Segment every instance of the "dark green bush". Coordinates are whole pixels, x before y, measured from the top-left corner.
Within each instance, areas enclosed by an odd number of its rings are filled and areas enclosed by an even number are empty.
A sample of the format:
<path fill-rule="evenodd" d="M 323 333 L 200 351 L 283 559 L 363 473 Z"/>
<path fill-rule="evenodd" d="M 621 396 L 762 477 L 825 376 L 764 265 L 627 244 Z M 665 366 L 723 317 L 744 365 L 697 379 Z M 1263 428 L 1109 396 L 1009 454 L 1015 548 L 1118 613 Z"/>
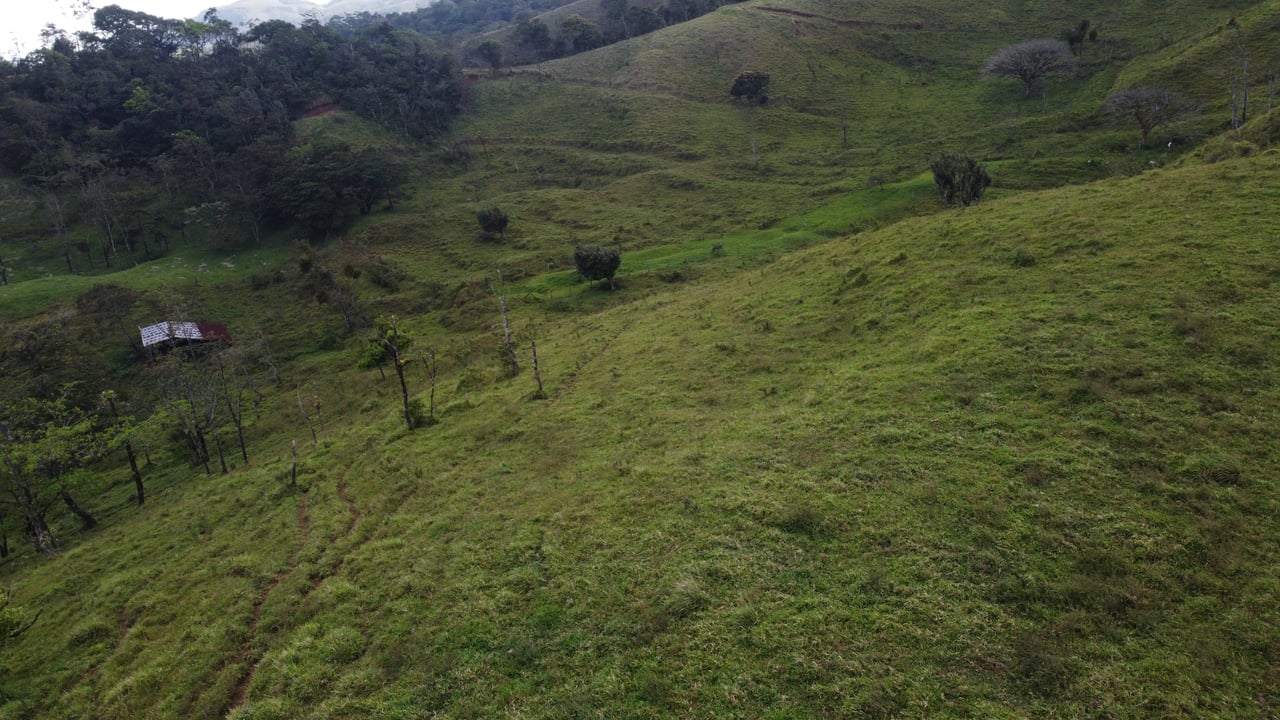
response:
<path fill-rule="evenodd" d="M 943 153 L 929 159 L 929 165 L 941 197 L 947 206 L 967 206 L 978 202 L 986 189 L 991 183 L 991 179 L 985 168 L 972 157 L 953 153 Z"/>
<path fill-rule="evenodd" d="M 612 290 L 613 284 L 613 279 L 620 264 L 620 253 L 617 249 L 598 246 L 577 246 L 574 251 L 574 261 L 578 272 L 585 278 L 592 281 L 606 280 Z"/>

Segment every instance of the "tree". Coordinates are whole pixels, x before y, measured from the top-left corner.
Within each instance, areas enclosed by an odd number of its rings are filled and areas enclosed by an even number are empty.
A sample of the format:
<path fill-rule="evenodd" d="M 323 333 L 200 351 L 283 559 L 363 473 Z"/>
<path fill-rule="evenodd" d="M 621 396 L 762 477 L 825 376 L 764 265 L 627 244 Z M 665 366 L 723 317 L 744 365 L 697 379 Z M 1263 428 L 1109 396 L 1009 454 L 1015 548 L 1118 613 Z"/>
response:
<path fill-rule="evenodd" d="M 600 37 L 596 26 L 579 15 L 575 14 L 563 19 L 560 24 L 560 36 L 574 52 L 582 52 L 596 48 L 600 45 Z"/>
<path fill-rule="evenodd" d="M 1072 53 L 1078 56 L 1083 56 L 1084 52 L 1084 44 L 1087 39 L 1093 42 L 1097 40 L 1098 32 L 1096 28 L 1091 29 L 1091 22 L 1086 19 L 1079 21 L 1076 27 L 1063 31 L 1062 36 L 1067 43 Z"/>
<path fill-rule="evenodd" d="M 729 93 L 736 99 L 741 99 L 760 104 L 768 103 L 767 89 L 771 79 L 769 74 L 757 71 L 746 71 L 736 77 Z"/>
<path fill-rule="evenodd" d="M 97 416 L 70 403 L 71 386 L 65 386 L 60 396 L 48 401 L 31 398 L 14 398 L 0 409 L 0 470 L 7 475 L 6 489 L 22 514 L 29 537 L 37 550 L 49 554 L 56 552 L 57 542 L 46 519 L 48 511 L 59 499 L 80 518 L 82 528 L 89 529 L 97 524 L 96 518 L 77 504 L 71 495 L 77 470 L 102 457 L 109 447 L 107 435 L 97 426 Z"/>
<path fill-rule="evenodd" d="M 142 476 L 138 467 L 137 458 L 132 441 L 132 436 L 135 426 L 131 418 L 122 418 L 119 412 L 116 401 L 117 396 L 114 391 L 108 390 L 101 393 L 101 403 L 111 412 L 112 429 L 116 435 L 113 444 L 118 444 L 124 447 L 131 471 L 131 476 L 135 483 L 136 501 L 139 506 L 143 505 L 145 498 L 145 489 Z"/>
<path fill-rule="evenodd" d="M 493 74 L 496 74 L 498 70 L 502 67 L 503 57 L 503 50 L 500 42 L 493 39 L 489 39 L 480 44 L 476 50 L 476 54 L 489 65 Z"/>
<path fill-rule="evenodd" d="M 1004 47 L 988 60 L 984 69 L 985 74 L 997 77 L 1014 77 L 1023 82 L 1025 94 L 1029 96 L 1039 80 L 1050 74 L 1074 71 L 1076 62 L 1068 47 L 1059 41 L 1048 39 L 1038 39 Z"/>
<path fill-rule="evenodd" d="M 949 206 L 966 206 L 977 203 L 986 189 L 991 183 L 991 179 L 986 170 L 973 157 L 952 153 L 943 153 L 929 159 L 929 165 L 942 200 Z"/>
<path fill-rule="evenodd" d="M 509 221 L 508 214 L 496 207 L 482 209 L 477 211 L 476 215 L 478 223 L 483 231 L 488 234 L 497 234 L 504 237 L 504 233 Z"/>
<path fill-rule="evenodd" d="M 574 261 L 579 274 L 591 281 L 606 280 L 613 290 L 613 278 L 620 264 L 620 253 L 617 249 L 598 246 L 577 246 L 574 251 Z"/>
<path fill-rule="evenodd" d="M 409 430 L 413 430 L 415 426 L 415 419 L 407 390 L 404 369 L 409 361 L 407 350 L 412 343 L 413 337 L 400 327 L 398 318 L 394 315 L 379 317 L 372 335 L 358 366 L 363 368 L 378 367 L 387 362 L 392 364 L 397 376 L 402 394 L 404 419 Z"/>
<path fill-rule="evenodd" d="M 1193 111 L 1194 107 L 1190 101 L 1176 93 L 1166 89 L 1147 86 L 1134 86 L 1114 92 L 1107 99 L 1104 105 L 1105 112 L 1119 118 L 1136 122 L 1141 132 L 1141 146 L 1145 147 L 1150 133 L 1155 129 Z"/>
<path fill-rule="evenodd" d="M 553 45 L 549 27 L 541 20 L 535 18 L 522 21 L 516 26 L 516 43 L 518 47 L 531 49 L 535 59 L 540 60 L 544 58 L 548 50 Z"/>

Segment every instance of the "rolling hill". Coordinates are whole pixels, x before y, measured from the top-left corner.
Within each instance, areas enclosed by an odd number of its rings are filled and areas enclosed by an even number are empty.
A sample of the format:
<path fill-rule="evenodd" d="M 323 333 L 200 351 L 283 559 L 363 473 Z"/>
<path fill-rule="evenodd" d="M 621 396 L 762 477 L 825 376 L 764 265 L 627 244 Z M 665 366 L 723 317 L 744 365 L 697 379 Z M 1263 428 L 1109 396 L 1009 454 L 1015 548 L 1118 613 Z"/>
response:
<path fill-rule="evenodd" d="M 104 280 L 139 290 L 154 307 L 196 309 L 243 337 L 264 336 L 279 382 L 262 377 L 246 455 L 208 476 L 163 432 L 149 440 L 148 501 L 138 508 L 120 458 L 94 467 L 98 529 L 77 532 L 71 514 L 56 520 L 63 551 L 49 559 L 17 544 L 3 568 L 11 616 L 36 623 L 4 645 L 3 717 L 532 717 L 1271 717 L 1280 680 L 1280 531 L 1274 526 L 1280 390 L 1276 364 L 1280 160 L 1274 111 L 1232 131 L 1220 77 L 1242 43 L 1260 57 L 1274 36 L 1275 2 L 1180 3 L 1155 13 L 1148 3 L 935 3 L 750 0 L 621 44 L 473 81 L 465 114 L 442 142 L 413 146 L 340 109 L 296 121 L 300 140 L 387 147 L 416 165 L 414 196 L 363 219 L 341 239 L 306 249 L 286 234 L 229 254 L 192 245 L 130 270 L 26 278 L 0 289 L 0 316 L 16 326 L 52 315 Z M 358 367 L 366 335 L 344 336 L 337 311 L 302 294 L 311 264 L 344 268 L 369 318 L 394 313 L 413 335 L 408 390 L 439 422 L 406 431 L 394 375 Z M 986 57 L 1009 42 L 1055 34 L 1085 16 L 1102 30 L 1076 77 L 1052 79 L 1040 97 L 979 74 Z M 1157 147 L 1137 148 L 1137 131 L 1098 114 L 1106 94 L 1137 82 L 1173 85 L 1200 101 L 1200 113 L 1157 131 Z M 996 182 L 981 205 L 951 210 L 938 204 L 924 158 L 943 149 L 981 157 Z M 579 283 L 568 258 L 575 243 L 621 247 L 620 290 Z M 162 365 L 132 366 L 107 334 L 86 341 L 126 389 L 161 381 Z M 734 76 L 751 68 L 772 74 L 769 104 L 746 109 L 726 97 Z M 524 371 L 512 378 L 502 364 L 499 295 L 504 296 Z M 505 239 L 478 240 L 474 211 L 492 204 L 512 215 Z"/>

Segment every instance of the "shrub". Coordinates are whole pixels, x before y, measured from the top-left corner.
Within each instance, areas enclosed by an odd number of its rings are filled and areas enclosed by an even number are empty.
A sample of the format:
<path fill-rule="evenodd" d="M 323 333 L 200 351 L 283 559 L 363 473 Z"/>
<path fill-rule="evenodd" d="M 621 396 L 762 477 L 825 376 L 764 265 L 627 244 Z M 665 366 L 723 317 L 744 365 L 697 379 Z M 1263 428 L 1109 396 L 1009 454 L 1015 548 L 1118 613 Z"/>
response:
<path fill-rule="evenodd" d="M 943 153 L 929 159 L 929 165 L 941 197 L 948 206 L 967 206 L 978 202 L 986 189 L 991 183 L 991 178 L 983 166 L 970 156 L 951 153 Z"/>
<path fill-rule="evenodd" d="M 482 230 L 486 233 L 492 234 L 495 233 L 504 238 L 504 234 L 509 222 L 509 216 L 502 210 L 496 207 L 491 207 L 479 210 L 476 213 L 477 220 Z"/>
<path fill-rule="evenodd" d="M 1024 248 L 1018 248 L 1014 250 L 1011 261 L 1013 266 L 1022 268 L 1034 266 L 1036 263 L 1036 258 L 1031 252 Z"/>
<path fill-rule="evenodd" d="M 746 71 L 736 77 L 730 91 L 731 96 L 736 99 L 740 99 L 761 104 L 765 104 L 769 101 L 766 92 L 771 78 L 769 74 L 757 71 Z"/>
<path fill-rule="evenodd" d="M 590 281 L 607 280 L 610 288 L 613 289 L 613 279 L 620 264 L 620 253 L 617 249 L 598 246 L 577 246 L 574 251 L 574 261 L 578 272 Z"/>

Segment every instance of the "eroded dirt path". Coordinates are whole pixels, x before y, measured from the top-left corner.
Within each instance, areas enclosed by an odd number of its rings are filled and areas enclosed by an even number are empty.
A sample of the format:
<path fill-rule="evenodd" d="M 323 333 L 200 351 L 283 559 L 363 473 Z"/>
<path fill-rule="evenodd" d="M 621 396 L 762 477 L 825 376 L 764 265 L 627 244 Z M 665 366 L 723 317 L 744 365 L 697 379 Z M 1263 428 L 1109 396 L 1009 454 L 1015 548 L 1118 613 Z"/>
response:
<path fill-rule="evenodd" d="M 301 537 L 298 550 L 294 553 L 286 567 L 278 571 L 260 592 L 253 605 L 251 620 L 246 632 L 246 637 L 239 653 L 234 661 L 236 665 L 247 664 L 252 648 L 252 643 L 257 634 L 263 607 L 270 595 L 299 564 L 301 551 L 305 546 L 310 534 L 309 505 L 309 493 L 303 493 L 298 502 L 296 513 L 296 521 Z M 227 716 L 244 704 L 248 688 L 260 664 L 260 660 L 252 663 L 237 682 L 225 712 Z"/>

